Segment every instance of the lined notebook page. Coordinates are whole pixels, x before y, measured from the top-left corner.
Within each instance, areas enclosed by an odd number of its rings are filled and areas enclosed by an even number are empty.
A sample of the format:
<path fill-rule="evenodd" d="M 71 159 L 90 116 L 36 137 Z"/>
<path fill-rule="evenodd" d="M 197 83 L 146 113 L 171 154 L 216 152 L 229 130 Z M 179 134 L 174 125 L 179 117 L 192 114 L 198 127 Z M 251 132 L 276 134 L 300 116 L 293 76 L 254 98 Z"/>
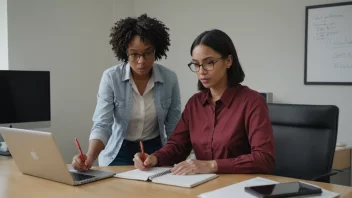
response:
<path fill-rule="evenodd" d="M 142 171 L 138 169 L 133 170 L 116 174 L 114 177 L 118 177 L 121 178 L 138 180 L 147 181 L 149 177 L 151 177 L 155 175 L 161 174 L 170 170 L 170 168 L 156 167 L 155 167 L 146 171 Z"/>
<path fill-rule="evenodd" d="M 152 180 L 152 182 L 157 183 L 171 185 L 190 188 L 198 185 L 213 179 L 217 177 L 219 175 L 213 174 L 206 174 L 186 175 L 173 175 L 170 173 L 165 175 L 157 177 Z"/>

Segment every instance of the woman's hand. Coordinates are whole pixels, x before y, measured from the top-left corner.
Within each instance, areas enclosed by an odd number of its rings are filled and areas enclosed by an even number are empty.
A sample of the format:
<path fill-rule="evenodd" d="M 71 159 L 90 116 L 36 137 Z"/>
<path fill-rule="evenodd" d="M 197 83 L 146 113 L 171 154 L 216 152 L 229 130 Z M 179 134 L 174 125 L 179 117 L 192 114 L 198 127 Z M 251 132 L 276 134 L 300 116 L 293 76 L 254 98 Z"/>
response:
<path fill-rule="evenodd" d="M 93 164 L 96 159 L 97 158 L 90 155 L 83 155 L 83 156 L 85 160 L 84 163 L 82 160 L 80 154 L 78 154 L 74 156 L 72 162 L 72 167 L 75 169 L 79 171 L 87 171 L 91 168 Z"/>
<path fill-rule="evenodd" d="M 145 171 L 146 170 L 149 168 L 153 167 L 157 165 L 158 161 L 157 157 L 153 155 L 149 155 L 145 153 L 145 156 L 146 158 L 144 162 L 140 159 L 142 159 L 142 155 L 141 153 L 137 153 L 134 155 L 133 162 L 134 160 L 134 165 L 137 169 Z"/>
<path fill-rule="evenodd" d="M 200 174 L 213 173 L 217 172 L 217 164 L 215 160 L 209 161 L 205 161 L 190 159 L 187 160 L 182 162 L 178 164 L 171 170 L 172 174 L 177 175 L 185 175 Z"/>

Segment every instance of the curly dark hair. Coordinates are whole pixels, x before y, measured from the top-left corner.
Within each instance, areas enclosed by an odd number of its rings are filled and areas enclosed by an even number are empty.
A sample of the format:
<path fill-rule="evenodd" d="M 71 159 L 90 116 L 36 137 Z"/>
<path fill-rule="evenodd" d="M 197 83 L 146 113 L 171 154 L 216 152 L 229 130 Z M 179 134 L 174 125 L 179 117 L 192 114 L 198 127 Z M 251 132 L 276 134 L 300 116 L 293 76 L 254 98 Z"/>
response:
<path fill-rule="evenodd" d="M 148 42 L 154 47 L 155 51 L 155 60 L 160 60 L 164 55 L 166 59 L 167 57 L 166 53 L 169 49 L 170 44 L 169 33 L 168 34 L 169 29 L 163 23 L 155 18 L 151 18 L 146 15 L 148 14 L 143 14 L 137 18 L 128 17 L 124 19 L 118 20 L 115 24 L 111 29 L 110 35 L 111 39 L 109 43 L 112 45 L 112 49 L 118 59 L 127 62 L 128 60 L 127 52 L 127 48 L 131 40 L 134 36 L 139 35 L 143 42 Z"/>

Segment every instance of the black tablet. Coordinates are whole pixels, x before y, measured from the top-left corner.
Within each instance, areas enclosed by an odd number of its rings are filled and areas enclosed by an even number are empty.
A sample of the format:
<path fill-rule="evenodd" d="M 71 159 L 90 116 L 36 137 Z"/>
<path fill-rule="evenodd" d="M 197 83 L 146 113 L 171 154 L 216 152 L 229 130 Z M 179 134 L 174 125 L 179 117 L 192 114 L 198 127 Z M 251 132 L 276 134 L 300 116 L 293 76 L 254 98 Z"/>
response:
<path fill-rule="evenodd" d="M 282 198 L 296 196 L 302 195 L 321 194 L 322 190 L 319 188 L 314 186 L 299 182 L 291 182 L 287 183 L 281 183 L 270 185 L 257 186 L 245 187 L 245 191 L 251 194 L 261 198 Z"/>

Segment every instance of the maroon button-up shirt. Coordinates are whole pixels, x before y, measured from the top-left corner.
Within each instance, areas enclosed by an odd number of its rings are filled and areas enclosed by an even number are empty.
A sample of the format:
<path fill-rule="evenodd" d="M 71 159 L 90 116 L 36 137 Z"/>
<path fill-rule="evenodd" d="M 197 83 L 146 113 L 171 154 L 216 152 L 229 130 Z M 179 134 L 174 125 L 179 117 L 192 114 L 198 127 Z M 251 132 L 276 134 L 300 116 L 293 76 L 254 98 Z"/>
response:
<path fill-rule="evenodd" d="M 186 105 L 180 121 L 167 142 L 165 146 L 154 154 L 158 159 L 158 166 L 170 166 L 185 160 L 193 147 L 197 160 L 216 160 L 219 173 L 268 173 L 272 172 L 275 163 L 274 154 L 274 141 L 272 128 L 268 113 L 267 105 L 263 97 L 257 92 L 252 90 L 245 86 L 239 85 L 238 86 L 227 89 L 214 106 L 211 102 L 210 92 L 208 89 L 200 92 L 192 96 Z"/>

